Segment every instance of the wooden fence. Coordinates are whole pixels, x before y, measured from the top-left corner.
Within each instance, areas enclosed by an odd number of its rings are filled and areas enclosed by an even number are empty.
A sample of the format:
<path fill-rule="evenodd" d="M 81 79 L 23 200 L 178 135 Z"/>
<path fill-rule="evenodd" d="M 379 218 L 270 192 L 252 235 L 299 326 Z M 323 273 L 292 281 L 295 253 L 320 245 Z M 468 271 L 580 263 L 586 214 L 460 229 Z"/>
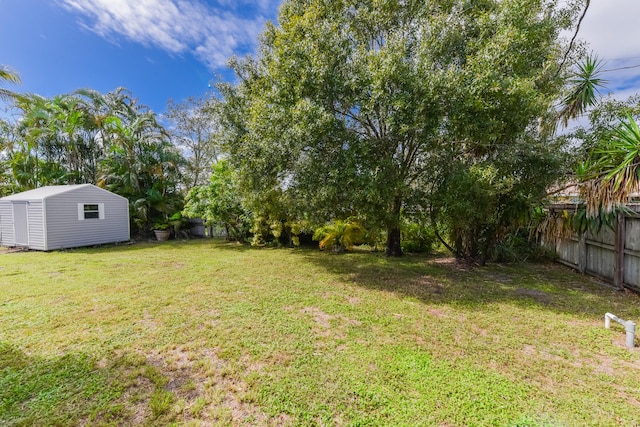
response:
<path fill-rule="evenodd" d="M 568 239 L 558 238 L 555 243 L 555 251 L 558 257 L 558 261 L 579 271 L 593 276 L 612 284 L 619 289 L 628 288 L 640 293 L 640 217 L 619 215 L 614 228 L 603 227 L 598 233 L 587 232 L 579 236 L 575 235 Z"/>

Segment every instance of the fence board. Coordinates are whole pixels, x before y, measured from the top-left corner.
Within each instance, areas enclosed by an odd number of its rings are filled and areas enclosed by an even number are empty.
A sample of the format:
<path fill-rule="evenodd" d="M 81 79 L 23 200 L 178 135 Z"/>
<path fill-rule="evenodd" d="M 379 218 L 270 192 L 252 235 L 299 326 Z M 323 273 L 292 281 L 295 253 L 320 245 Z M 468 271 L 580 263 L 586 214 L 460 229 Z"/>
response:
<path fill-rule="evenodd" d="M 640 218 L 620 215 L 614 229 L 603 227 L 598 233 L 588 232 L 580 238 L 576 234 L 569 239 L 557 238 L 554 246 L 558 258 L 562 263 L 570 266 L 582 272 L 596 276 L 611 283 L 620 288 L 626 287 L 640 292 Z"/>
<path fill-rule="evenodd" d="M 640 219 L 636 218 L 626 218 L 625 248 L 640 252 Z"/>
<path fill-rule="evenodd" d="M 579 262 L 578 253 L 578 242 L 573 240 L 565 239 L 558 239 L 556 243 L 556 252 L 559 258 L 577 267 Z"/>
<path fill-rule="evenodd" d="M 615 231 L 607 227 L 602 227 L 598 233 L 594 233 L 590 231 L 587 232 L 587 239 L 597 242 L 609 245 L 615 245 Z"/>
<path fill-rule="evenodd" d="M 640 258 L 634 255 L 625 254 L 624 261 L 624 283 L 630 286 L 635 288 L 640 289 Z"/>
<path fill-rule="evenodd" d="M 590 245 L 588 241 L 587 242 L 586 271 L 595 273 L 597 275 L 613 280 L 614 276 L 614 271 L 615 259 L 613 250 L 600 247 L 594 245 Z"/>

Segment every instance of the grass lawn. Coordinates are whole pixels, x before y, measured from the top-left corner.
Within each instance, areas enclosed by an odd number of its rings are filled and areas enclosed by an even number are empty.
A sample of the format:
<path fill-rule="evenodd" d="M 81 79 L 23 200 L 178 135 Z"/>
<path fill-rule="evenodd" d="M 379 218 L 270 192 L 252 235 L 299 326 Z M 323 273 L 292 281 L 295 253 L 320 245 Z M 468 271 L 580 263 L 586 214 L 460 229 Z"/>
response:
<path fill-rule="evenodd" d="M 640 350 L 625 348 L 625 331 L 619 324 L 604 330 L 603 315 L 607 311 L 640 324 L 640 298 L 632 293 L 617 292 L 561 266 L 548 264 L 494 265 L 483 268 L 464 268 L 444 259 L 407 256 L 401 259 L 387 259 L 381 254 L 357 253 L 330 255 L 315 250 L 259 249 L 207 240 L 197 240 L 52 252 L 0 253 L 0 425 L 101 425 L 366 426 L 640 426 Z"/>

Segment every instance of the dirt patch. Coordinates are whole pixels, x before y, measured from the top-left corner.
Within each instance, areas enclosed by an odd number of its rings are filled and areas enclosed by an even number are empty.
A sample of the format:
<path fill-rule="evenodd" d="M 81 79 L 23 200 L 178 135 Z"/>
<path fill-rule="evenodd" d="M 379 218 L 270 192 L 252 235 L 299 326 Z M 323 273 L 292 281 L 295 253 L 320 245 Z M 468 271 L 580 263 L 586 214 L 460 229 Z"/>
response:
<path fill-rule="evenodd" d="M 26 252 L 30 251 L 28 247 L 9 247 L 11 248 L 5 247 L 1 247 L 0 250 L 0 254 L 11 253 Z"/>
<path fill-rule="evenodd" d="M 361 303 L 361 298 L 353 296 L 346 296 L 347 302 L 352 305 L 357 305 Z"/>
<path fill-rule="evenodd" d="M 185 267 L 185 263 L 181 262 L 179 262 L 165 261 L 165 262 L 158 263 L 160 267 L 165 268 L 179 270 Z"/>
<path fill-rule="evenodd" d="M 137 321 L 137 325 L 138 324 L 144 329 L 150 331 L 154 331 L 158 329 L 158 327 L 159 323 L 147 312 L 144 313 L 144 318 Z"/>
<path fill-rule="evenodd" d="M 424 298 L 433 297 L 437 295 L 443 294 L 444 290 L 443 285 L 429 276 L 422 275 L 409 280 L 407 284 L 406 289 L 410 294 L 420 297 Z"/>
<path fill-rule="evenodd" d="M 126 391 L 114 404 L 122 404 L 126 409 L 118 420 L 120 425 L 152 425 L 156 423 L 163 424 L 169 419 L 178 419 L 182 422 L 199 421 L 205 425 L 216 425 L 222 422 L 230 425 L 281 426 L 291 425 L 290 417 L 284 414 L 272 418 L 260 410 L 247 396 L 249 388 L 242 376 L 249 373 L 262 370 L 262 365 L 249 365 L 248 360 L 241 360 L 236 363 L 220 358 L 215 349 L 194 352 L 182 346 L 177 346 L 128 356 L 120 355 L 116 357 L 129 360 L 118 381 L 125 383 Z M 151 407 L 151 396 L 159 390 L 173 394 L 174 402 L 168 412 L 160 418 L 154 418 Z M 276 357 L 273 363 L 279 363 L 290 357 L 286 355 Z M 98 364 L 99 368 L 107 367 L 111 362 L 102 359 Z M 97 418 L 107 421 L 111 416 L 106 413 Z"/>
<path fill-rule="evenodd" d="M 519 288 L 515 290 L 515 294 L 522 296 L 526 296 L 532 298 L 537 302 L 543 304 L 549 304 L 551 301 L 551 297 L 546 293 L 542 291 L 534 289 L 523 288 Z"/>
<path fill-rule="evenodd" d="M 433 316 L 436 317 L 440 318 L 447 317 L 447 315 L 444 309 L 440 308 L 433 307 L 429 307 L 427 310 L 428 313 Z"/>
<path fill-rule="evenodd" d="M 305 307 L 300 311 L 304 314 L 309 314 L 313 316 L 317 326 L 325 329 L 329 329 L 331 327 L 330 320 L 332 316 L 328 314 L 323 312 L 323 311 L 316 307 Z"/>
<path fill-rule="evenodd" d="M 458 260 L 454 257 L 444 257 L 442 258 L 437 258 L 430 261 L 430 263 L 437 265 L 446 267 L 454 271 L 460 271 L 465 272 L 472 271 L 474 267 L 474 264 L 467 262 Z"/>
<path fill-rule="evenodd" d="M 513 278 L 505 274 L 489 274 L 486 276 L 496 282 L 501 283 L 508 284 L 513 282 Z"/>
<path fill-rule="evenodd" d="M 332 337 L 338 339 L 343 339 L 346 337 L 346 333 L 345 329 L 349 326 L 361 326 L 361 321 L 341 315 L 331 315 L 324 312 L 316 307 L 306 307 L 301 309 L 301 313 L 312 316 L 315 322 L 316 327 L 313 331 L 318 335 L 324 337 Z"/>

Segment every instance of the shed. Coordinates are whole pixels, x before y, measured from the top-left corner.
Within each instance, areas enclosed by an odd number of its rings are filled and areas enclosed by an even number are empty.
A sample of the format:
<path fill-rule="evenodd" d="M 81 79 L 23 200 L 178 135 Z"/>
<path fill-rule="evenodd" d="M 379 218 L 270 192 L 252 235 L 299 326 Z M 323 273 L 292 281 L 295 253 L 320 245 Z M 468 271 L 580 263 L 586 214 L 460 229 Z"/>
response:
<path fill-rule="evenodd" d="M 0 246 L 21 246 L 37 250 L 51 250 L 126 241 L 130 239 L 128 202 L 125 198 L 91 184 L 47 186 L 0 198 Z"/>

